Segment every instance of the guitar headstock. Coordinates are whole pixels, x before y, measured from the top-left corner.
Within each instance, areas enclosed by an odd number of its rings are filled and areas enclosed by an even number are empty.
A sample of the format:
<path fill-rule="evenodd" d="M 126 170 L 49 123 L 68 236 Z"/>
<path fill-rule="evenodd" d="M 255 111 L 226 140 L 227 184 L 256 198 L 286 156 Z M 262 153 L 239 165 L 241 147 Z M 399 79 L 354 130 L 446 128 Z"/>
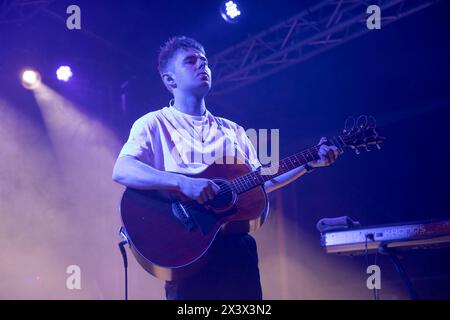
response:
<path fill-rule="evenodd" d="M 344 143 L 344 147 L 348 147 L 354 150 L 358 154 L 360 153 L 360 149 L 363 148 L 367 151 L 371 151 L 369 150 L 370 145 L 375 145 L 379 149 L 381 149 L 380 145 L 386 138 L 381 136 L 376 128 L 376 119 L 372 116 L 360 115 L 356 120 L 352 117 L 347 118 L 345 125 L 345 129 L 343 130 L 343 134 L 339 136 L 340 141 Z"/>

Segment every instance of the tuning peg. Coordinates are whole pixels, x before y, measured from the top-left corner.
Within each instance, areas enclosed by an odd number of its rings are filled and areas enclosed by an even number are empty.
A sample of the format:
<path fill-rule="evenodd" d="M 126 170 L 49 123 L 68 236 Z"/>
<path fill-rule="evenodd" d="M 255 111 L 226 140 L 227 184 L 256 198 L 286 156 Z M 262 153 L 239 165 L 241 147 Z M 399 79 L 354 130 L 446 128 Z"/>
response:
<path fill-rule="evenodd" d="M 366 143 L 365 148 L 365 150 L 368 152 L 372 151 L 370 150 L 368 145 Z"/>
<path fill-rule="evenodd" d="M 376 146 L 378 150 L 381 150 L 381 147 L 377 142 Z"/>
<path fill-rule="evenodd" d="M 358 156 L 360 153 L 360 152 L 358 148 L 355 148 L 355 152 Z"/>
<path fill-rule="evenodd" d="M 345 132 L 346 133 L 350 133 L 354 128 L 356 124 L 356 121 L 354 117 L 350 116 L 345 120 L 344 128 Z"/>
<path fill-rule="evenodd" d="M 368 126 L 371 128 L 376 128 L 376 121 L 375 117 L 371 116 L 369 116 L 368 119 Z"/>

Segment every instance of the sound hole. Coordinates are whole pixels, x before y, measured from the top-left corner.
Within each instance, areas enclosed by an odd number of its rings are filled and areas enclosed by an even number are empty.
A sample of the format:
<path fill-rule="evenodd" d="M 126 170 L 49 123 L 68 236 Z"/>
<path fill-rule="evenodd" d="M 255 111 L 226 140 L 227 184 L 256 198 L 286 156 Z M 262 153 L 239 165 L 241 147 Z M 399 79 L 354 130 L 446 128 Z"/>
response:
<path fill-rule="evenodd" d="M 213 179 L 214 183 L 216 183 L 220 188 L 219 192 L 214 199 L 207 202 L 207 205 L 212 209 L 216 211 L 224 211 L 229 209 L 235 204 L 237 196 L 235 192 L 231 190 L 231 186 L 226 180 Z"/>

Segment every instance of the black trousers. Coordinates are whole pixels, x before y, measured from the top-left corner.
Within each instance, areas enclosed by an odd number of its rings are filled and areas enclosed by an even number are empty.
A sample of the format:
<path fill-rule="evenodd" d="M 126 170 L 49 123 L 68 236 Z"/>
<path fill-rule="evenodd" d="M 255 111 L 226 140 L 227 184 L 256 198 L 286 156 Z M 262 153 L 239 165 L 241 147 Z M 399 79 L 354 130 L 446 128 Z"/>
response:
<path fill-rule="evenodd" d="M 216 247 L 211 258 L 202 270 L 189 278 L 177 281 L 166 281 L 165 285 L 166 297 L 169 300 L 233 300 L 235 299 L 262 300 L 262 293 L 258 263 L 257 246 L 253 237 L 246 233 L 220 236 L 216 240 Z"/>

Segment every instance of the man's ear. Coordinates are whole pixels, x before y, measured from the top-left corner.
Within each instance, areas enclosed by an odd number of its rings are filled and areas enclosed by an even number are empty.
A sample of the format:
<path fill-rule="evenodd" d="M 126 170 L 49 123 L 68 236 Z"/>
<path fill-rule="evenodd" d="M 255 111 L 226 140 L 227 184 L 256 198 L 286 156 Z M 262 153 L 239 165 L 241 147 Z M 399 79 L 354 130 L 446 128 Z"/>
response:
<path fill-rule="evenodd" d="M 177 87 L 174 74 L 171 72 L 166 72 L 161 75 L 163 81 L 167 88 L 169 88 L 173 89 Z"/>

